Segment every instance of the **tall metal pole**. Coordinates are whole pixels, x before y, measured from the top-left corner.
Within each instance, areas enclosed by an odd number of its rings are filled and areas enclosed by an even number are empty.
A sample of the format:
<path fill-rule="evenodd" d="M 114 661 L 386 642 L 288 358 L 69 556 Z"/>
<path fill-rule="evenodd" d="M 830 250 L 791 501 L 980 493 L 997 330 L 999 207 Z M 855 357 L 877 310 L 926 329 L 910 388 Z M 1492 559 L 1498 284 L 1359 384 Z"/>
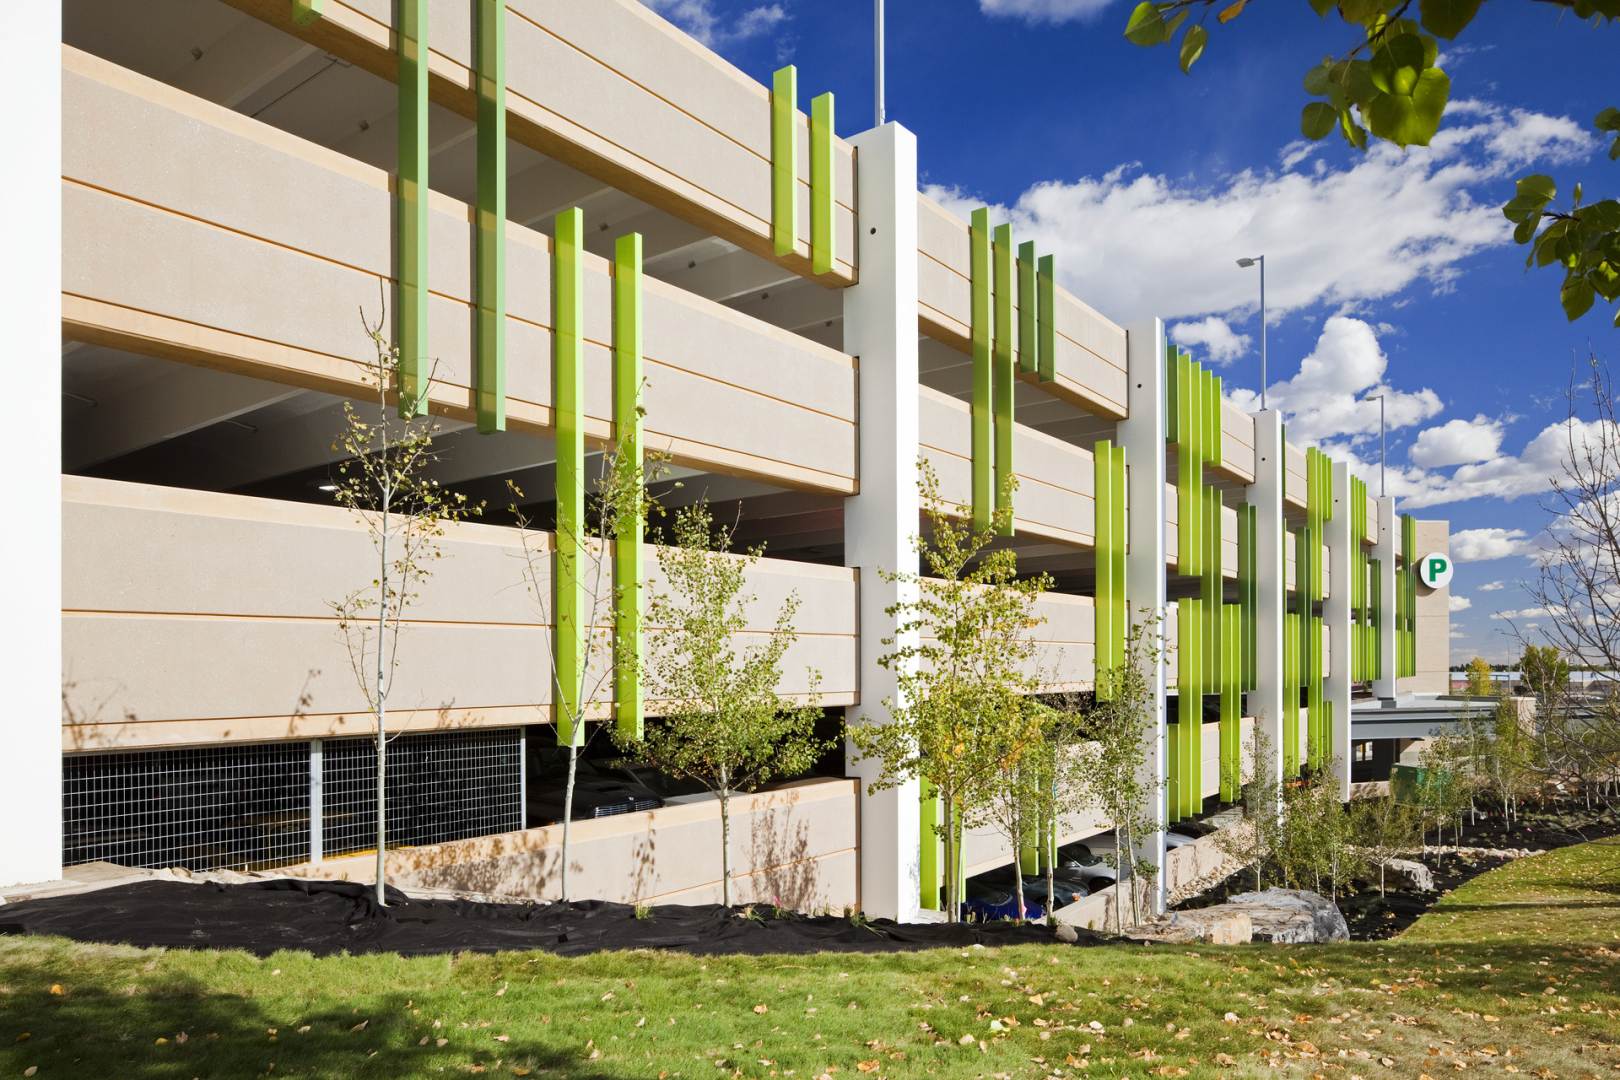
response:
<path fill-rule="evenodd" d="M 875 66 L 874 89 L 874 127 L 881 127 L 886 123 L 884 41 L 884 0 L 874 0 L 874 60 Z"/>
<path fill-rule="evenodd" d="M 1262 410 L 1266 409 L 1266 392 L 1268 379 L 1267 368 L 1266 333 L 1265 274 L 1265 255 L 1258 256 L 1260 287 L 1260 313 L 1261 323 L 1260 327 L 1261 345 L 1261 369 L 1260 373 Z"/>
<path fill-rule="evenodd" d="M 1381 394 L 1377 396 L 1380 406 L 1380 498 L 1387 496 L 1385 477 L 1387 455 L 1385 414 L 1385 395 Z"/>

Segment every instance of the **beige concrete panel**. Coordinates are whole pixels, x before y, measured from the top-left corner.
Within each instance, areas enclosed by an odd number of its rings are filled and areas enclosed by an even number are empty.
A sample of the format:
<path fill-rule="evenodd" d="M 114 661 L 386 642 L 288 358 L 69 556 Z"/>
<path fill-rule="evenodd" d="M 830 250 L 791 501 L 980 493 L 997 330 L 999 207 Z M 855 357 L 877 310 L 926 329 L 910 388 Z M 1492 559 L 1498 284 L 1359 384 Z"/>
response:
<path fill-rule="evenodd" d="M 1201 795 L 1205 798 L 1218 795 L 1221 787 L 1220 726 L 1219 721 L 1203 723 L 1200 736 L 1201 770 Z"/>
<path fill-rule="evenodd" d="M 733 900 L 738 903 L 770 903 L 809 912 L 856 907 L 856 794 L 853 780 L 811 779 L 764 792 L 736 796 L 731 804 Z M 720 898 L 720 827 L 718 803 L 711 799 L 572 824 L 570 884 L 572 895 L 626 903 L 717 903 Z M 556 899 L 560 896 L 561 826 L 546 827 L 441 844 L 396 848 L 388 853 L 390 882 L 404 889 L 444 889 L 510 898 Z M 365 856 L 348 856 L 286 869 L 290 875 L 370 881 L 375 865 Z"/>
<path fill-rule="evenodd" d="M 1237 509 L 1222 504 L 1222 570 L 1223 578 L 1235 580 L 1238 575 Z M 1177 485 L 1165 483 L 1165 534 L 1164 543 L 1167 567 L 1174 567 L 1179 557 L 1179 502 Z"/>
<path fill-rule="evenodd" d="M 1165 687 L 1174 687 L 1178 686 L 1179 670 L 1179 659 L 1176 644 L 1179 640 L 1179 606 L 1173 602 L 1167 604 L 1162 622 L 1162 631 L 1164 644 Z"/>
<path fill-rule="evenodd" d="M 769 258 L 771 254 L 770 92 L 633 0 L 514 0 L 507 4 L 508 111 L 511 137 Z M 392 5 L 385 0 L 330 4 L 324 18 L 310 28 L 292 26 L 286 5 L 274 0 L 229 0 L 233 5 L 385 77 L 394 78 L 395 64 L 390 50 Z M 470 117 L 474 111 L 470 6 L 441 0 L 430 7 L 431 92 L 435 101 Z M 838 261 L 828 281 L 852 281 L 856 242 L 853 150 L 844 140 L 835 140 Z M 809 273 L 808 120 L 798 113 L 800 222 L 798 251 L 784 263 Z M 816 90 L 801 87 L 805 105 Z"/>
<path fill-rule="evenodd" d="M 1287 502 L 1301 509 L 1307 508 L 1307 457 L 1305 451 L 1290 443 L 1285 443 L 1284 452 L 1286 474 L 1285 478 Z"/>
<path fill-rule="evenodd" d="M 1090 689 L 1095 680 L 1095 601 L 1090 597 L 1047 592 L 1040 597 L 1035 608 L 1036 617 L 1044 621 L 1034 629 L 1032 635 L 1038 646 L 1033 666 L 1040 679 L 1043 691 L 1049 693 Z"/>
<path fill-rule="evenodd" d="M 1450 587 L 1436 590 L 1427 588 L 1419 579 L 1416 586 L 1415 626 L 1416 640 L 1416 675 L 1399 681 L 1399 689 L 1406 692 L 1429 693 L 1448 693 L 1450 682 Z M 1449 555 L 1449 522 L 1442 520 L 1419 520 L 1415 522 L 1416 560 L 1435 552 Z M 1399 572 L 1415 573 L 1409 568 Z"/>
<path fill-rule="evenodd" d="M 1054 326 L 1057 342 L 1053 383 L 1036 384 L 1099 415 L 1122 418 L 1126 412 L 1125 332 L 1060 287 L 1056 291 Z M 918 277 L 920 325 L 925 333 L 964 351 L 970 348 L 970 287 L 969 225 L 924 195 L 918 195 Z"/>
<path fill-rule="evenodd" d="M 363 526 L 336 508 L 66 476 L 64 483 L 65 723 L 70 744 L 131 745 L 350 733 L 371 723 L 332 604 L 371 579 L 375 555 Z M 526 589 L 522 537 L 509 528 L 462 523 L 447 527 L 440 559 L 407 616 L 391 709 L 413 714 L 412 727 L 442 727 L 543 722 L 550 699 L 548 618 Z M 816 688 L 826 705 L 850 703 L 856 696 L 857 577 L 854 570 L 762 559 L 749 568 L 741 651 L 766 644 L 788 596 L 799 597 L 798 638 L 785 657 L 781 693 L 800 699 Z M 531 534 L 540 595 L 549 596 L 549 535 Z M 655 547 L 645 553 L 649 593 L 664 588 Z M 596 612 L 605 637 L 612 601 L 605 587 Z M 648 649 L 656 650 L 659 627 L 650 625 Z M 611 581 L 611 560 L 603 560 L 603 581 Z"/>
<path fill-rule="evenodd" d="M 1369 493 L 1366 497 L 1366 535 L 1363 539 L 1363 543 L 1370 548 L 1375 548 L 1380 530 L 1379 500 L 1372 492 L 1369 486 Z"/>
<path fill-rule="evenodd" d="M 1091 452 L 1021 425 L 1015 430 L 1014 461 L 1019 487 L 1014 499 L 1016 531 L 1081 547 L 1095 546 L 1094 462 Z M 971 504 L 971 411 L 969 405 L 927 386 L 919 386 L 919 438 L 922 456 L 934 466 L 943 499 L 965 508 Z"/>
<path fill-rule="evenodd" d="M 1222 405 L 1222 472 L 1245 483 L 1253 483 L 1255 476 L 1255 450 L 1254 417 L 1223 398 Z"/>
<path fill-rule="evenodd" d="M 64 288 L 71 332 L 169 356 L 342 393 L 354 393 L 373 349 L 358 318 L 390 301 L 390 201 L 387 175 L 73 50 L 64 50 L 65 108 L 84 114 L 65 145 Z M 855 490 L 855 371 L 847 356 L 669 286 L 650 280 L 645 288 L 648 440 L 689 464 L 820 490 Z M 544 430 L 550 425 L 550 247 L 546 236 L 512 225 L 509 229 L 508 416 L 514 427 Z M 437 359 L 433 400 L 452 416 L 470 414 L 470 213 L 466 205 L 435 196 L 431 218 L 430 348 Z M 609 436 L 611 311 L 609 265 L 587 256 L 585 286 L 588 431 L 598 440 Z M 194 154 L 221 165 L 202 174 L 183 166 Z M 187 154 L 146 153 L 151 146 L 186 146 Z"/>

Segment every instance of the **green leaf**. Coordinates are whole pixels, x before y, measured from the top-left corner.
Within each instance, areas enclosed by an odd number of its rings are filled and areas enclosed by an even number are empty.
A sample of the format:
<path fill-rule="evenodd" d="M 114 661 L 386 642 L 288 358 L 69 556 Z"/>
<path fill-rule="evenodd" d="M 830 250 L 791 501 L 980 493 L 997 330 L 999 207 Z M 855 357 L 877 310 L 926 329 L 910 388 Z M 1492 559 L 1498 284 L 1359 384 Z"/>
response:
<path fill-rule="evenodd" d="M 1382 15 L 1387 6 L 1384 0 L 1338 0 L 1337 7 L 1345 22 L 1353 24 L 1365 24 Z"/>
<path fill-rule="evenodd" d="M 1151 46 L 1161 44 L 1167 40 L 1168 32 L 1158 5 L 1151 0 L 1141 0 L 1131 14 L 1123 35 L 1133 43 L 1142 46 Z"/>
<path fill-rule="evenodd" d="M 1568 321 L 1574 321 L 1586 313 L 1594 302 L 1595 294 L 1591 284 L 1581 277 L 1573 276 L 1566 278 L 1560 292 L 1560 300 Z"/>
<path fill-rule="evenodd" d="M 1224 25 L 1232 21 L 1241 15 L 1246 6 L 1248 0 L 1236 0 L 1217 13 L 1217 20 Z"/>
<path fill-rule="evenodd" d="M 1331 60 L 1325 60 L 1320 64 L 1308 70 L 1304 77 L 1303 84 L 1305 92 L 1313 96 L 1324 97 L 1329 94 L 1332 84 L 1332 73 L 1334 65 Z"/>
<path fill-rule="evenodd" d="M 1180 53 L 1180 66 L 1183 73 L 1189 73 L 1191 67 L 1201 57 L 1208 37 L 1206 29 L 1200 24 L 1195 24 L 1188 28 L 1183 38 Z"/>
<path fill-rule="evenodd" d="M 1335 0 L 1309 0 L 1311 7 L 1319 17 L 1323 17 L 1335 8 Z"/>
<path fill-rule="evenodd" d="M 1620 108 L 1609 107 L 1602 110 L 1597 116 L 1593 125 L 1599 130 L 1620 131 Z"/>
<path fill-rule="evenodd" d="M 1341 130 L 1347 142 L 1353 147 L 1359 149 L 1364 149 L 1367 143 L 1367 131 L 1361 125 L 1356 122 L 1349 109 L 1340 110 L 1339 119 Z"/>
<path fill-rule="evenodd" d="M 1556 183 L 1546 174 L 1533 174 L 1519 179 L 1516 183 L 1516 198 L 1536 199 L 1543 205 L 1556 197 Z"/>
<path fill-rule="evenodd" d="M 1301 132 L 1307 139 L 1318 140 L 1328 135 L 1331 131 L 1338 115 L 1335 109 L 1327 102 L 1311 102 L 1303 107 L 1301 122 Z"/>
<path fill-rule="evenodd" d="M 1374 99 L 1366 112 L 1369 126 L 1373 134 L 1402 146 L 1427 145 L 1437 130 L 1449 95 L 1449 78 L 1441 69 L 1431 68 L 1418 75 L 1410 93 L 1385 93 Z"/>
<path fill-rule="evenodd" d="M 1449 40 L 1455 38 L 1475 17 L 1483 0 L 1421 0 L 1420 6 L 1422 26 L 1431 33 Z"/>

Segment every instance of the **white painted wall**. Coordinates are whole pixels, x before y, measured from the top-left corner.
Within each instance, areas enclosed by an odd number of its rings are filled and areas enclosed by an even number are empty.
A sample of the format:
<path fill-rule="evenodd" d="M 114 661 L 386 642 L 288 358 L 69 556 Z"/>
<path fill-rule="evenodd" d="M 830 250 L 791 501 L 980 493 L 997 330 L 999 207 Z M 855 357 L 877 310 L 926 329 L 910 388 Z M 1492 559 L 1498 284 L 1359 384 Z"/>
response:
<path fill-rule="evenodd" d="M 1351 640 L 1351 546 L 1361 541 L 1351 536 L 1350 476 L 1346 463 L 1334 463 L 1331 484 L 1333 515 L 1326 526 L 1327 570 L 1336 586 L 1323 601 L 1324 628 L 1332 653 L 1323 689 L 1325 701 L 1332 703 L 1334 725 L 1331 752 L 1334 759 L 1334 775 L 1340 786 L 1341 796 L 1347 800 L 1350 795 L 1350 772 L 1351 695 L 1353 655 Z"/>
<path fill-rule="evenodd" d="M 1256 415 L 1256 481 L 1248 490 L 1248 500 L 1256 506 L 1256 552 L 1258 576 L 1257 644 L 1256 649 L 1256 690 L 1249 695 L 1248 712 L 1253 714 L 1270 753 L 1266 768 L 1274 784 L 1281 781 L 1283 702 L 1283 627 L 1286 604 L 1285 546 L 1283 500 L 1285 461 L 1280 413 L 1269 409 Z"/>
<path fill-rule="evenodd" d="M 918 561 L 913 539 L 918 524 L 918 399 L 916 139 L 907 129 L 891 122 L 853 137 L 859 161 L 857 199 L 861 214 L 859 283 L 843 291 L 845 351 L 858 357 L 860 416 L 859 460 L 860 492 L 845 502 L 845 561 L 860 570 L 859 706 L 849 709 L 850 726 L 887 722 L 883 701 L 897 695 L 895 673 L 879 664 L 896 622 L 885 610 L 915 592 L 915 585 L 883 580 L 882 573 L 915 573 Z M 915 919 L 920 906 L 920 847 L 918 789 L 915 781 L 871 794 L 866 786 L 879 773 L 879 762 L 851 760 L 848 772 L 860 780 L 860 906 L 869 916 Z"/>
<path fill-rule="evenodd" d="M 0 98 L 28 105 L 13 111 L 14 152 L 0 178 L 7 256 L 0 259 L 0 294 L 5 300 L 11 390 L 30 404 L 10 417 L 10 501 L 21 519 L 0 532 L 0 566 L 5 567 L 7 600 L 0 642 L 0 679 L 7 688 L 8 702 L 0 730 L 0 885 L 58 878 L 61 869 L 60 412 L 60 72 L 60 4 L 44 3 L 0 6 L 0 40 L 7 42 L 8 61 L 0 72 Z"/>
<path fill-rule="evenodd" d="M 1127 533 L 1126 594 L 1133 626 L 1153 622 L 1155 659 L 1148 674 L 1157 713 L 1153 722 L 1155 737 L 1142 771 L 1148 790 L 1153 791 L 1153 814 L 1158 827 L 1137 853 L 1156 868 L 1154 910 L 1163 912 L 1166 900 L 1164 829 L 1167 825 L 1167 805 L 1163 794 L 1167 776 L 1167 739 L 1165 699 L 1166 669 L 1164 650 L 1170 629 L 1166 626 L 1165 516 L 1166 508 L 1166 452 L 1165 339 L 1163 322 L 1154 318 L 1129 329 L 1127 343 L 1130 377 L 1126 386 L 1130 416 L 1117 424 L 1118 442 L 1126 451 L 1128 511 Z"/>

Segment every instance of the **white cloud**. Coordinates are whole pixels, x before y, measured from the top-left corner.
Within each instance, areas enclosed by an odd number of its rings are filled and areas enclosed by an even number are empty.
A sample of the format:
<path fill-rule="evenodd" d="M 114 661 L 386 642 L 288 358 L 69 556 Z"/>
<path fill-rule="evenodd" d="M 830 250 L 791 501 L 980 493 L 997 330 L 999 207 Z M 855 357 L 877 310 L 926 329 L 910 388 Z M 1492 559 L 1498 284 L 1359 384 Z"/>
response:
<path fill-rule="evenodd" d="M 723 15 L 716 11 L 714 0 L 642 0 L 646 5 L 664 16 L 706 47 L 718 49 L 767 33 L 789 17 L 780 3 L 763 4 L 748 8 L 734 15 Z"/>
<path fill-rule="evenodd" d="M 1033 24 L 1055 24 L 1092 18 L 1110 5 L 1111 0 L 980 0 L 980 9 L 985 15 L 1021 18 Z"/>
<path fill-rule="evenodd" d="M 1450 536 L 1450 552 L 1457 562 L 1476 562 L 1493 560 L 1513 556 L 1533 554 L 1536 549 L 1534 543 L 1524 530 L 1487 527 L 1459 531 Z"/>
<path fill-rule="evenodd" d="M 1218 364 L 1226 364 L 1245 354 L 1250 346 L 1251 339 L 1248 335 L 1236 333 L 1225 319 L 1212 315 L 1201 320 L 1177 323 L 1170 332 L 1172 339 L 1178 343 L 1203 349 L 1203 358 Z"/>
<path fill-rule="evenodd" d="M 1445 467 L 1487 461 L 1497 457 L 1503 435 L 1502 423 L 1477 414 L 1472 420 L 1457 418 L 1421 431 L 1408 454 L 1415 464 L 1427 468 Z"/>
<path fill-rule="evenodd" d="M 1409 507 L 1430 507 L 1480 498 L 1516 499 L 1524 496 L 1550 493 L 1553 479 L 1561 476 L 1573 446 L 1578 455 L 1589 446 L 1599 446 L 1604 438 L 1620 439 L 1620 432 L 1605 430 L 1606 421 L 1567 419 L 1546 426 L 1516 455 L 1502 455 L 1479 463 L 1463 465 L 1450 474 L 1413 470 L 1402 475 L 1402 490 L 1391 490 Z"/>
<path fill-rule="evenodd" d="M 1420 423 L 1439 413 L 1444 406 L 1435 392 L 1426 388 L 1413 392 L 1394 390 L 1383 383 L 1388 362 L 1371 324 L 1359 319 L 1337 314 L 1327 319 L 1314 348 L 1293 377 L 1268 387 L 1268 403 L 1285 412 L 1290 440 L 1313 444 L 1329 438 L 1347 438 L 1352 445 L 1379 430 L 1380 403 L 1370 396 L 1374 391 L 1383 393 L 1388 428 L 1392 430 Z M 1239 388 L 1230 394 L 1234 403 L 1247 410 L 1258 409 L 1258 394 Z"/>
<path fill-rule="evenodd" d="M 1449 612 L 1453 614 L 1468 610 L 1472 605 L 1471 599 L 1465 596 L 1453 594 L 1449 598 Z"/>
<path fill-rule="evenodd" d="M 1491 618 L 1506 621 L 1519 621 L 1538 618 L 1547 617 L 1554 613 L 1548 608 L 1539 606 L 1513 610 L 1499 611 L 1492 614 Z"/>
<path fill-rule="evenodd" d="M 1250 313 L 1257 305 L 1257 274 L 1232 265 L 1238 255 L 1266 254 L 1268 306 L 1273 314 L 1321 303 L 1335 305 L 1390 297 L 1415 283 L 1453 288 L 1461 260 L 1485 249 L 1511 243 L 1511 227 L 1498 208 L 1502 183 L 1531 161 L 1550 164 L 1587 156 L 1597 142 L 1567 118 L 1478 104 L 1449 119 L 1430 147 L 1401 149 L 1380 141 L 1337 169 L 1318 156 L 1316 169 L 1250 169 L 1201 184 L 1124 165 L 1102 175 L 1035 183 L 1009 206 L 993 207 L 991 213 L 1054 254 L 1062 284 L 1115 320 L 1128 321 L 1154 314 L 1169 318 Z M 958 189 L 929 186 L 927 194 L 964 215 L 981 201 Z M 1285 148 L 1284 162 L 1304 160 Z"/>
<path fill-rule="evenodd" d="M 1479 585 L 1476 591 L 1487 592 L 1501 591 L 1506 588 L 1505 582 L 1498 580 Z"/>

